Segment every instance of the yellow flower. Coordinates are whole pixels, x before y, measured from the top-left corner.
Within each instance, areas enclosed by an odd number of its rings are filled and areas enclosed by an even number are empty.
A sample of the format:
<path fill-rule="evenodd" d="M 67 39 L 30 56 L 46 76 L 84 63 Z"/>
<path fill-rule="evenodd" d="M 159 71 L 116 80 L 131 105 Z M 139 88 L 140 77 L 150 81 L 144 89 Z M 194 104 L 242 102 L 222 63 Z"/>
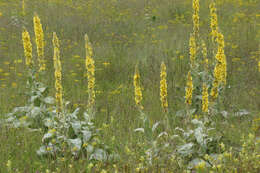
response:
<path fill-rule="evenodd" d="M 55 74 L 54 72 L 55 77 L 55 81 L 56 97 L 56 105 L 57 109 L 56 110 L 58 114 L 61 113 L 61 112 L 63 108 L 63 104 L 62 83 L 61 84 L 62 77 L 61 70 L 62 70 L 60 58 L 60 49 L 59 40 L 55 32 L 53 34 L 53 40 L 54 54 L 53 58 L 54 64 Z"/>
<path fill-rule="evenodd" d="M 204 41 L 202 41 L 202 52 L 203 56 L 204 66 L 205 71 L 208 71 L 208 62 L 207 53 L 207 49 L 206 45 Z"/>
<path fill-rule="evenodd" d="M 193 0 L 193 17 L 192 15 L 193 21 L 193 29 L 194 35 L 197 39 L 198 38 L 199 32 L 199 8 L 200 8 L 199 4 L 199 0 Z"/>
<path fill-rule="evenodd" d="M 11 160 L 8 160 L 6 164 L 7 169 L 10 171 L 11 171 L 12 164 Z"/>
<path fill-rule="evenodd" d="M 196 44 L 195 37 L 192 33 L 190 36 L 189 44 L 190 48 L 189 53 L 190 51 L 190 58 L 191 68 L 193 68 L 195 64 L 195 61 L 197 49 Z"/>
<path fill-rule="evenodd" d="M 208 112 L 208 88 L 206 84 L 204 82 L 203 86 L 202 97 L 202 111 L 204 112 Z"/>
<path fill-rule="evenodd" d="M 189 70 L 187 77 L 186 87 L 185 92 L 186 90 L 185 99 L 186 104 L 191 105 L 192 101 L 192 98 L 193 86 L 191 73 Z"/>
<path fill-rule="evenodd" d="M 89 94 L 88 107 L 92 109 L 95 103 L 95 62 L 93 58 L 93 50 L 91 44 L 87 35 L 86 33 L 85 36 L 85 40 L 86 58 L 85 62 L 87 73 L 86 75 L 88 79 L 88 96 Z"/>
<path fill-rule="evenodd" d="M 26 60 L 26 65 L 30 68 L 32 68 L 32 46 L 29 33 L 24 29 L 24 31 L 22 33 L 22 37 L 24 49 L 24 53 Z"/>
<path fill-rule="evenodd" d="M 168 105 L 167 96 L 167 83 L 166 78 L 167 76 L 166 67 L 163 61 L 161 64 L 161 68 L 160 79 L 161 77 L 160 84 L 160 98 L 162 107 L 165 113 L 166 112 L 167 112 Z"/>
<path fill-rule="evenodd" d="M 210 22 L 211 31 L 212 41 L 215 41 L 217 37 L 218 29 L 218 22 L 216 9 L 215 4 L 213 1 L 210 5 L 210 9 L 211 23 Z"/>
<path fill-rule="evenodd" d="M 17 88 L 17 83 L 13 82 L 12 82 L 11 86 L 12 84 L 12 88 Z"/>
<path fill-rule="evenodd" d="M 133 82 L 135 91 L 135 102 L 138 108 L 141 110 L 143 109 L 143 107 L 141 103 L 142 99 L 142 94 L 140 80 L 140 76 L 138 66 L 137 64 L 135 67 L 135 73 L 133 78 Z"/>
<path fill-rule="evenodd" d="M 89 170 L 93 168 L 94 164 L 93 166 L 93 163 L 90 163 L 88 166 L 88 168 Z"/>
<path fill-rule="evenodd" d="M 34 23 L 34 29 L 36 42 L 37 48 L 38 59 L 39 65 L 39 71 L 44 71 L 46 67 L 45 65 L 44 58 L 44 35 L 41 22 L 39 17 L 37 16 L 39 15 L 35 15 L 33 19 Z"/>

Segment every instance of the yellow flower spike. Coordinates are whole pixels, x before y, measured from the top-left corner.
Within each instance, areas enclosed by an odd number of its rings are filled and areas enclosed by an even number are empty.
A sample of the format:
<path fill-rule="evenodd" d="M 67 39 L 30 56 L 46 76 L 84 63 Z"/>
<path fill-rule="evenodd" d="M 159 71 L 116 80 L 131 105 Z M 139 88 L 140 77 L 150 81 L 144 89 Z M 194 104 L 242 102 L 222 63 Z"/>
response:
<path fill-rule="evenodd" d="M 24 54 L 26 59 L 26 65 L 30 68 L 32 68 L 33 63 L 32 60 L 32 46 L 29 33 L 28 33 L 26 29 L 24 29 L 24 31 L 22 33 L 22 37 L 24 50 Z"/>
<path fill-rule="evenodd" d="M 202 111 L 204 112 L 208 112 L 208 88 L 206 84 L 204 82 L 203 86 L 202 97 Z"/>
<path fill-rule="evenodd" d="M 196 55 L 197 51 L 197 48 L 194 34 L 192 34 L 191 33 L 189 42 L 190 50 L 189 48 L 190 58 L 191 68 L 193 68 L 195 64 Z"/>
<path fill-rule="evenodd" d="M 210 23 L 211 31 L 212 41 L 216 41 L 218 30 L 218 23 L 217 14 L 217 10 L 215 6 L 216 6 L 214 2 L 210 4 L 210 13 L 211 19 L 210 17 L 211 21 Z"/>
<path fill-rule="evenodd" d="M 185 100 L 186 104 L 191 105 L 192 101 L 192 98 L 193 86 L 191 73 L 189 70 L 187 77 L 186 87 L 185 89 L 186 93 L 185 96 Z"/>
<path fill-rule="evenodd" d="M 142 93 L 140 81 L 140 76 L 138 66 L 137 64 L 135 67 L 135 73 L 133 78 L 133 82 L 135 91 L 135 102 L 138 108 L 141 110 L 143 109 L 143 107 L 141 103 L 142 99 Z"/>
<path fill-rule="evenodd" d="M 87 75 L 88 83 L 88 96 L 89 94 L 88 107 L 92 109 L 95 103 L 95 64 L 94 64 L 95 62 L 93 58 L 93 50 L 91 44 L 87 35 L 86 33 L 85 36 L 85 40 L 86 58 L 85 63 L 87 72 L 86 77 Z"/>
<path fill-rule="evenodd" d="M 165 113 L 166 112 L 167 112 L 168 107 L 167 94 L 167 82 L 166 78 L 167 76 L 166 67 L 164 62 L 161 63 L 161 67 L 160 78 L 161 78 L 160 83 L 160 95 L 161 105 Z"/>
<path fill-rule="evenodd" d="M 39 71 L 43 71 L 47 68 L 46 67 L 44 60 L 44 35 L 41 22 L 40 19 L 37 14 L 36 14 L 33 19 L 34 25 L 34 30 L 36 42 L 38 58 L 39 66 Z"/>
<path fill-rule="evenodd" d="M 200 8 L 199 4 L 199 0 L 193 0 L 193 17 L 192 15 L 193 21 L 193 31 L 195 38 L 198 38 L 199 36 L 199 8 Z"/>
<path fill-rule="evenodd" d="M 205 71 L 208 71 L 208 60 L 207 55 L 208 57 L 207 53 L 207 49 L 206 45 L 204 41 L 202 41 L 202 47 L 203 61 Z"/>
<path fill-rule="evenodd" d="M 60 114 L 63 108 L 63 95 L 62 81 L 62 75 L 61 70 L 62 70 L 60 58 L 60 47 L 59 40 L 55 32 L 53 34 L 53 40 L 54 54 L 53 59 L 54 63 L 55 75 L 55 80 L 56 98 L 56 110 L 58 114 Z"/>

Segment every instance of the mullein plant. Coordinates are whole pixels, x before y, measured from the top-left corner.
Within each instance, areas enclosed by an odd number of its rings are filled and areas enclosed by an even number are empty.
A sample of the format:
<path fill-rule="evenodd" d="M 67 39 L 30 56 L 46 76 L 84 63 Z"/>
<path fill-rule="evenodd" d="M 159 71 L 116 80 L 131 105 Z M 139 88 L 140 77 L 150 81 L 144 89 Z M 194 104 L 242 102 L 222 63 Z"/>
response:
<path fill-rule="evenodd" d="M 37 130 L 44 128 L 43 120 L 47 117 L 51 116 L 49 109 L 48 111 L 49 106 L 53 104 L 53 98 L 47 96 L 48 92 L 47 88 L 41 83 L 37 81 L 36 76 L 35 64 L 33 61 L 32 45 L 29 33 L 25 28 L 22 33 L 22 38 L 24 50 L 25 62 L 27 69 L 28 73 L 27 86 L 26 84 L 27 90 L 26 95 L 28 96 L 28 100 L 24 106 L 14 108 L 12 112 L 8 113 L 6 123 L 14 127 L 26 127 L 30 129 Z"/>
<path fill-rule="evenodd" d="M 210 5 L 210 9 L 211 23 L 210 25 L 211 29 L 211 34 L 213 43 L 217 46 L 217 50 L 215 56 L 215 62 L 214 75 L 214 79 L 211 90 L 210 94 L 213 100 L 214 100 L 218 97 L 220 88 L 224 88 L 226 84 L 227 72 L 226 58 L 224 50 L 225 46 L 224 37 L 222 33 L 219 30 L 218 26 L 217 11 L 215 6 L 216 6 L 214 2 L 213 1 Z"/>
<path fill-rule="evenodd" d="M 136 105 L 139 110 L 142 111 L 144 108 L 141 102 L 142 102 L 142 92 L 140 80 L 140 75 L 138 67 L 138 63 L 135 67 L 135 73 L 133 78 L 134 92 L 134 96 Z"/>
<path fill-rule="evenodd" d="M 39 72 L 45 71 L 46 67 L 44 59 L 44 35 L 41 22 L 40 19 L 36 13 L 33 18 L 34 28 L 35 38 L 37 49 L 38 60 L 39 66 Z"/>
<path fill-rule="evenodd" d="M 53 60 L 55 72 L 54 74 L 55 76 L 55 82 L 56 96 L 55 94 L 56 102 L 56 112 L 60 118 L 62 116 L 63 104 L 63 96 L 62 79 L 62 74 L 61 69 L 62 71 L 60 56 L 60 45 L 59 40 L 55 32 L 53 34 L 53 41 L 52 39 L 54 50 Z"/>
<path fill-rule="evenodd" d="M 88 109 L 91 113 L 92 114 L 94 113 L 95 97 L 96 97 L 95 92 L 95 62 L 93 58 L 93 49 L 91 43 L 87 34 L 85 34 L 85 45 L 86 57 L 85 61 L 86 75 L 88 83 L 88 106 L 87 104 Z"/>
<path fill-rule="evenodd" d="M 25 60 L 26 66 L 30 69 L 32 69 L 33 65 L 32 56 L 32 45 L 29 33 L 28 32 L 25 28 L 24 31 L 22 33 L 22 38 L 24 50 Z"/>

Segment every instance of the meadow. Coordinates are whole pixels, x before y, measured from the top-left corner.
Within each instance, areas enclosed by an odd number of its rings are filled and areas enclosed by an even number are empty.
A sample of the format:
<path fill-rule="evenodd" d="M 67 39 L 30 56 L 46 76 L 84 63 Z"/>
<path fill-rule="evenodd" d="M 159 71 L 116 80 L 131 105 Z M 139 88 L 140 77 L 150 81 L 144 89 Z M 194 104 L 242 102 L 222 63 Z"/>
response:
<path fill-rule="evenodd" d="M 200 173 L 213 172 L 256 173 L 260 172 L 260 35 L 260 0 L 96 0 L 0 0 L 0 173 L 19 173 L 108 172 L 163 172 L 196 172 Z"/>

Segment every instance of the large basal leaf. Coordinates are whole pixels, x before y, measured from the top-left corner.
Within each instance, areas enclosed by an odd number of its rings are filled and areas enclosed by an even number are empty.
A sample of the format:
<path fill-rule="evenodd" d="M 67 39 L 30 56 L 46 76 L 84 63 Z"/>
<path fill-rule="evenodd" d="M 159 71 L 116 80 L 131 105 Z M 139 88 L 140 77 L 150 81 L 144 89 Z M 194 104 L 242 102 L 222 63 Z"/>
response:
<path fill-rule="evenodd" d="M 81 139 L 79 138 L 75 138 L 77 139 L 68 139 L 67 141 L 70 146 L 72 149 L 72 150 L 79 151 L 81 149 L 82 143 Z"/>
<path fill-rule="evenodd" d="M 54 104 L 55 103 L 55 99 L 53 97 L 49 96 L 45 98 L 44 97 L 44 102 L 47 104 Z"/>
<path fill-rule="evenodd" d="M 204 141 L 204 139 L 207 135 L 206 136 L 203 132 L 203 129 L 200 127 L 196 128 L 194 131 L 194 135 L 196 139 L 196 140 L 201 146 L 205 146 L 206 145 L 206 141 Z"/>
<path fill-rule="evenodd" d="M 92 136 L 92 132 L 87 130 L 83 130 L 82 133 L 83 135 L 83 139 L 84 143 L 89 141 Z"/>
<path fill-rule="evenodd" d="M 107 156 L 106 152 L 102 149 L 96 149 L 92 155 L 90 156 L 90 160 L 94 159 L 95 160 L 103 161 L 107 160 Z"/>
<path fill-rule="evenodd" d="M 182 155 L 185 156 L 187 156 L 193 153 L 193 145 L 195 144 L 191 143 L 187 143 L 187 144 L 182 145 L 177 148 L 177 152 Z"/>

